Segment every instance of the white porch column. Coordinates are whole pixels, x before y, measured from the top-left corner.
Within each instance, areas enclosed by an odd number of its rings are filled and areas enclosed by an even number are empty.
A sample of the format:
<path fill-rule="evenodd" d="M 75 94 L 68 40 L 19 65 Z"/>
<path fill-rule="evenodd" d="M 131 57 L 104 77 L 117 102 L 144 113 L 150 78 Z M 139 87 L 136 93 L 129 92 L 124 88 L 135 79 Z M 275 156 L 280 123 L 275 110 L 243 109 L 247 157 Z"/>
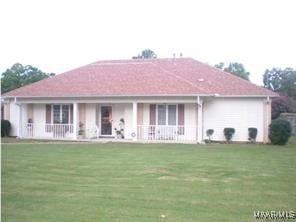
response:
<path fill-rule="evenodd" d="M 270 142 L 269 139 L 269 126 L 271 122 L 271 102 L 272 102 L 268 96 L 266 99 L 267 100 L 263 100 L 263 142 L 266 143 Z"/>
<path fill-rule="evenodd" d="M 203 99 L 201 99 L 198 95 L 197 100 L 197 141 L 198 143 L 202 143 L 203 129 Z"/>
<path fill-rule="evenodd" d="M 137 102 L 133 102 L 133 105 L 132 118 L 133 116 L 132 121 L 132 137 L 133 141 L 137 141 L 138 136 L 137 133 Z"/>
<path fill-rule="evenodd" d="M 75 140 L 77 139 L 78 127 L 78 103 L 73 103 L 73 139 Z"/>
<path fill-rule="evenodd" d="M 17 136 L 20 138 L 22 138 L 22 129 L 23 125 L 22 116 L 22 104 L 17 104 L 18 110 L 18 131 Z"/>

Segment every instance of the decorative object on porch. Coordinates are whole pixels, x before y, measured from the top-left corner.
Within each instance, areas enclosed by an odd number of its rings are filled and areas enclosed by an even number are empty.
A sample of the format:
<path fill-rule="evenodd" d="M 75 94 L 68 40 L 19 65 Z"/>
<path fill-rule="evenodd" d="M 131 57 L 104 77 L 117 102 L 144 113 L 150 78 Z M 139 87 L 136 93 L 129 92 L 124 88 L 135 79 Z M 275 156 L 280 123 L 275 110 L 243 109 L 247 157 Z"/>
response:
<path fill-rule="evenodd" d="M 233 136 L 235 132 L 235 129 L 233 128 L 224 128 L 224 135 L 228 143 L 229 142 L 231 141 Z"/>
<path fill-rule="evenodd" d="M 33 119 L 31 118 L 28 119 L 27 128 L 27 134 L 29 137 L 33 137 L 34 133 L 33 135 L 34 130 Z"/>
<path fill-rule="evenodd" d="M 85 131 L 85 134 L 86 138 L 92 139 L 96 139 L 99 138 L 99 130 L 98 126 L 94 125 L 95 126 L 88 126 Z"/>
<path fill-rule="evenodd" d="M 79 125 L 78 135 L 79 139 L 85 138 L 83 137 L 85 136 L 84 133 L 85 135 L 84 125 L 80 120 Z"/>
<path fill-rule="evenodd" d="M 212 129 L 208 129 L 206 132 L 206 134 L 208 138 L 209 139 L 205 140 L 205 143 L 211 143 L 212 141 L 212 137 L 214 133 L 214 130 Z"/>
<path fill-rule="evenodd" d="M 258 129 L 253 127 L 249 128 L 248 127 L 249 138 L 247 139 L 251 142 L 256 142 L 257 135 L 258 133 Z"/>
<path fill-rule="evenodd" d="M 118 128 L 114 128 L 114 129 L 116 133 L 116 135 L 118 139 L 123 139 L 125 138 L 124 134 L 125 122 L 123 118 L 121 118 L 120 121 L 119 126 Z"/>

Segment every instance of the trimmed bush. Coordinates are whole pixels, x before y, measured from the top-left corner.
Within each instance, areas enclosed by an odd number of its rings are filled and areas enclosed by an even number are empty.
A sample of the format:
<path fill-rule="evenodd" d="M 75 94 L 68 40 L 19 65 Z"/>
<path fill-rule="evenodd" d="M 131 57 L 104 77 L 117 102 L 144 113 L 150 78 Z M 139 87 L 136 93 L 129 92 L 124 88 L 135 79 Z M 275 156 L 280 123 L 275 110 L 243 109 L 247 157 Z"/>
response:
<path fill-rule="evenodd" d="M 211 141 L 212 134 L 213 136 L 214 130 L 212 129 L 208 129 L 206 132 L 207 138 L 208 136 Z"/>
<path fill-rule="evenodd" d="M 292 128 L 289 122 L 283 119 L 282 119 L 279 118 L 272 121 L 269 127 L 269 137 L 272 144 L 277 145 L 285 145 L 288 141 L 291 135 Z"/>
<path fill-rule="evenodd" d="M 10 131 L 11 127 L 11 125 L 9 121 L 7 120 L 1 120 L 1 137 L 9 136 Z"/>
<path fill-rule="evenodd" d="M 206 143 L 210 143 L 212 140 L 212 136 L 214 132 L 214 130 L 212 129 L 208 129 L 206 132 L 206 134 L 208 138 L 209 139 L 205 140 Z"/>
<path fill-rule="evenodd" d="M 231 141 L 232 138 L 235 132 L 235 129 L 233 128 L 224 128 L 224 135 L 226 139 L 228 142 Z"/>
<path fill-rule="evenodd" d="M 257 135 L 258 133 L 258 129 L 256 128 L 248 128 L 249 137 L 248 140 L 252 142 L 255 142 L 256 140 Z"/>

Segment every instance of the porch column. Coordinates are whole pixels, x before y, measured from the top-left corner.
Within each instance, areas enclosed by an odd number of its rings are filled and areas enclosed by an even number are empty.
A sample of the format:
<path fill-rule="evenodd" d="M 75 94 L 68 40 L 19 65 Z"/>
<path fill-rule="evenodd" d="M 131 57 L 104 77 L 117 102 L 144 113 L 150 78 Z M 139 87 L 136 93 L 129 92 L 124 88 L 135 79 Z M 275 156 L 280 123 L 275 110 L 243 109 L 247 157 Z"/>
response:
<path fill-rule="evenodd" d="M 77 139 L 78 127 L 78 103 L 73 103 L 73 139 L 75 140 Z"/>
<path fill-rule="evenodd" d="M 267 100 L 263 100 L 263 142 L 266 143 L 270 142 L 269 139 L 269 126 L 271 122 L 271 102 L 272 102 L 268 96 L 266 99 Z"/>
<path fill-rule="evenodd" d="M 138 136 L 137 133 L 137 104 L 138 106 L 137 102 L 133 102 L 133 108 L 132 117 L 133 115 L 132 122 L 132 137 L 133 141 L 137 141 Z"/>
<path fill-rule="evenodd" d="M 198 143 L 202 143 L 203 129 L 203 101 L 198 95 L 197 100 L 197 141 Z"/>
<path fill-rule="evenodd" d="M 22 129 L 23 125 L 21 124 L 23 124 L 22 117 L 22 104 L 17 104 L 18 108 L 18 115 L 19 113 L 18 118 L 18 132 L 17 134 L 19 138 L 22 138 Z"/>

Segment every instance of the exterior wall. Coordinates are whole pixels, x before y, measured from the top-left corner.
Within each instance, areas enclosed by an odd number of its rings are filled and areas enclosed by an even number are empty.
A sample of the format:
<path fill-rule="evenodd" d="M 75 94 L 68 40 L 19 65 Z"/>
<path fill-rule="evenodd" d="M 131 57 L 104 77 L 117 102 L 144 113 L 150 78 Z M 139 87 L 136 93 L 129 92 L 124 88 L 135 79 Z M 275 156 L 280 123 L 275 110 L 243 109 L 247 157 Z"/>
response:
<path fill-rule="evenodd" d="M 10 103 L 4 103 L 4 111 L 3 116 L 5 120 L 10 120 Z"/>
<path fill-rule="evenodd" d="M 218 99 L 205 100 L 204 105 L 204 117 L 203 122 L 204 126 L 203 131 L 203 139 L 206 139 L 206 129 L 214 129 L 214 133 L 212 139 L 219 141 L 225 141 L 224 133 L 223 132 L 224 128 L 229 127 L 235 128 L 235 133 L 233 137 L 233 141 L 248 141 L 248 127 L 255 127 L 258 129 L 257 142 L 263 142 L 264 116 L 263 111 L 264 107 L 264 103 L 263 99 L 237 98 L 216 98 Z"/>
<path fill-rule="evenodd" d="M 149 120 L 150 104 L 145 103 L 144 105 L 143 103 L 143 125 L 149 125 Z"/>
<path fill-rule="evenodd" d="M 112 106 L 112 136 L 115 137 L 115 132 L 114 128 L 119 128 L 120 119 L 123 118 L 125 121 L 125 138 L 127 139 L 131 139 L 132 121 L 132 104 L 86 104 L 85 111 L 85 116 L 86 122 L 85 126 L 86 132 L 86 136 L 87 138 L 91 138 L 97 136 L 97 132 L 95 132 L 96 127 L 98 127 L 99 132 L 98 133 L 100 136 L 100 115 L 101 115 L 100 111 L 100 107 L 103 106 Z"/>
<path fill-rule="evenodd" d="M 83 104 L 79 104 L 79 112 L 78 110 L 79 115 L 79 119 L 78 121 L 85 125 L 86 123 L 86 104 L 82 103 Z"/>
<path fill-rule="evenodd" d="M 233 138 L 234 141 L 248 141 L 248 127 L 256 127 L 258 130 L 257 142 L 265 142 L 268 137 L 268 125 L 270 122 L 270 106 L 271 102 L 261 98 L 214 98 L 210 99 L 206 98 L 203 105 L 203 139 L 206 139 L 206 129 L 214 129 L 213 140 L 225 141 L 223 130 L 226 127 L 233 127 L 236 131 Z M 124 117 L 125 123 L 125 139 L 131 139 L 132 127 L 132 111 L 132 103 L 87 103 L 83 105 L 79 104 L 80 120 L 85 119 L 85 133 L 87 138 L 94 138 L 100 133 L 95 131 L 100 127 L 100 106 L 104 104 L 112 106 L 112 128 L 113 136 L 116 137 L 114 128 L 119 126 L 120 119 Z M 33 104 L 29 103 L 22 104 L 21 121 L 19 118 L 19 106 L 12 101 L 9 105 L 9 115 L 12 125 L 11 136 L 18 136 L 18 130 L 19 120 L 23 123 L 27 123 L 29 117 L 33 115 L 33 123 L 38 124 L 45 124 L 45 104 L 51 103 L 46 101 L 42 103 L 37 103 Z M 197 140 L 197 107 L 196 102 L 181 101 L 169 101 L 166 103 L 184 104 L 184 120 L 185 126 L 195 126 L 189 130 L 185 130 L 184 140 Z M 142 112 L 143 116 L 143 125 L 149 126 L 149 108 L 150 102 L 142 102 L 143 106 Z M 50 137 L 51 133 L 46 133 L 42 125 L 40 129 L 34 128 L 35 137 Z M 163 98 L 153 103 L 165 103 Z"/>
<path fill-rule="evenodd" d="M 33 119 L 34 111 L 34 105 L 32 104 L 27 104 L 28 105 L 25 104 L 23 105 L 26 105 L 27 113 L 26 117 L 27 117 L 25 120 L 26 123 L 28 120 L 29 119 Z"/>
<path fill-rule="evenodd" d="M 184 123 L 185 127 L 184 134 L 179 136 L 179 140 L 192 140 L 190 141 L 196 140 L 197 129 L 196 124 L 197 124 L 196 109 L 196 105 L 193 103 L 189 103 L 184 105 Z M 148 126 L 150 121 L 149 122 L 150 110 L 150 104 L 145 103 L 143 106 L 143 124 L 144 126 Z M 179 103 L 174 103 L 177 104 L 181 104 Z"/>
<path fill-rule="evenodd" d="M 18 105 L 12 102 L 10 104 L 9 114 L 10 118 L 11 128 L 10 135 L 13 136 L 18 136 L 19 117 L 19 109 Z"/>
<path fill-rule="evenodd" d="M 36 125 L 34 125 L 34 136 L 38 138 L 42 138 L 51 137 L 51 133 L 50 132 L 46 132 L 45 129 L 46 117 L 46 113 L 45 104 L 34 104 L 33 107 L 33 123 L 36 123 Z"/>
<path fill-rule="evenodd" d="M 125 134 L 125 138 L 129 138 L 130 133 L 129 132 L 129 127 L 131 127 L 131 123 L 128 119 L 128 116 L 133 114 L 132 113 L 131 111 L 126 113 L 126 110 L 128 106 L 127 104 L 113 104 L 112 107 L 112 135 L 116 137 L 114 128 L 119 128 L 120 119 L 124 118 L 125 124 L 124 123 L 125 128 L 124 132 Z M 131 104 L 128 105 L 131 107 Z"/>
<path fill-rule="evenodd" d="M 88 138 L 96 137 L 97 134 L 96 129 L 96 112 L 97 104 L 86 104 L 85 107 L 85 136 Z"/>
<path fill-rule="evenodd" d="M 193 126 L 195 127 L 190 127 L 190 129 L 186 131 L 186 128 L 185 131 L 185 139 L 190 140 L 197 140 L 197 129 L 196 124 L 197 126 L 197 113 L 196 104 L 185 104 L 184 111 L 184 125 L 187 126 Z"/>
<path fill-rule="evenodd" d="M 125 127 L 125 138 L 128 139 L 132 139 L 132 135 L 131 137 L 132 131 L 132 114 L 133 110 L 132 108 L 132 104 L 125 104 L 123 108 L 124 110 Z"/>

